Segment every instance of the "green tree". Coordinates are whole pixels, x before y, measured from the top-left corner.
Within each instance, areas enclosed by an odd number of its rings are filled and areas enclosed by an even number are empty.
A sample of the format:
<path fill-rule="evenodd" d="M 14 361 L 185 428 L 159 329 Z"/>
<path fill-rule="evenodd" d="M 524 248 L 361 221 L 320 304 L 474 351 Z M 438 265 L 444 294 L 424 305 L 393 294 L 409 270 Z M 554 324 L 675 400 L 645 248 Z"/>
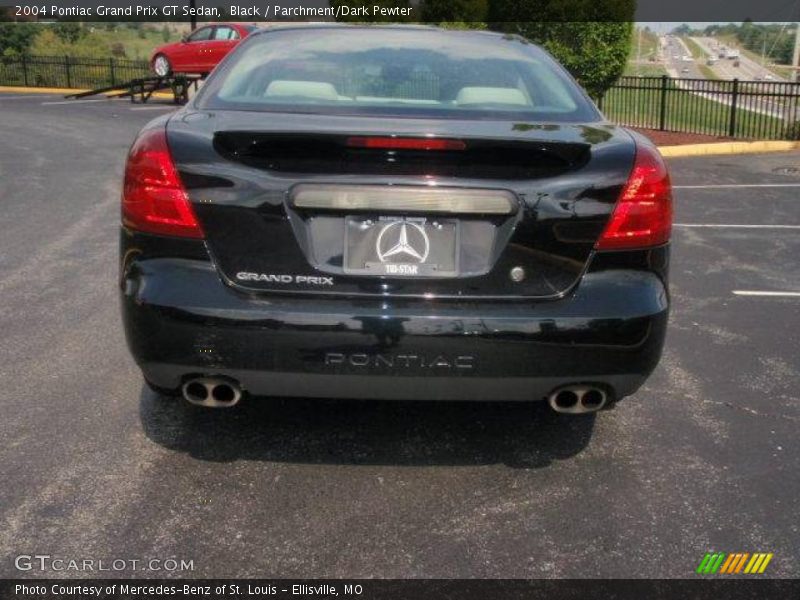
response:
<path fill-rule="evenodd" d="M 678 36 L 687 36 L 692 34 L 692 29 L 688 25 L 684 23 L 677 27 L 672 30 L 672 33 Z"/>
<path fill-rule="evenodd" d="M 592 96 L 599 97 L 619 78 L 625 68 L 631 47 L 635 6 L 635 0 L 608 0 L 601 2 L 594 0 L 421 0 L 416 19 L 448 26 L 484 28 L 486 20 L 490 29 L 517 34 L 541 45 L 557 58 L 576 78 Z M 398 4 L 391 0 L 330 0 L 331 6 L 368 6 L 376 2 L 391 5 Z M 342 20 L 369 21 L 374 19 L 359 17 Z M 402 0 L 406 6 L 409 0 Z"/>
<path fill-rule="evenodd" d="M 29 23 L 0 23 L 0 55 L 11 55 L 24 54 L 29 52 L 31 45 L 38 32 L 38 27 Z"/>
<path fill-rule="evenodd" d="M 538 43 L 554 56 L 578 81 L 592 97 L 599 98 L 621 75 L 627 63 L 630 50 L 632 27 L 632 23 L 598 22 L 566 22 L 562 23 L 529 23 L 524 25 L 519 32 L 526 38 Z"/>
<path fill-rule="evenodd" d="M 518 0 L 511 2 L 504 0 L 489 0 L 489 29 L 518 34 L 542 46 L 565 66 L 593 98 L 601 97 L 605 92 L 620 76 L 625 68 L 631 47 L 635 6 L 634 0 L 610 0 L 604 3 L 593 0 Z"/>
<path fill-rule="evenodd" d="M 80 40 L 84 35 L 84 31 L 80 24 L 75 22 L 60 22 L 52 25 L 52 30 L 58 38 L 65 42 L 74 44 Z"/>

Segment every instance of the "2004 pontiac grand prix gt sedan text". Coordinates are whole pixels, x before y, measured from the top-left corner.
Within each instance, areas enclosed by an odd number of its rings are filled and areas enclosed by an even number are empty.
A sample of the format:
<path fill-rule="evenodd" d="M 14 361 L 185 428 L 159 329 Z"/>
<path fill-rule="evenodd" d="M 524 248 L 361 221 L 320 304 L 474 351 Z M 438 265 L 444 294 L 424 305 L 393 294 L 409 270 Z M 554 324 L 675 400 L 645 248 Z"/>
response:
<path fill-rule="evenodd" d="M 128 156 L 122 201 L 121 282 L 123 317 L 129 346 L 150 387 L 207 406 L 232 406 L 245 395 L 400 399 L 548 400 L 556 411 L 571 413 L 594 411 L 637 390 L 657 364 L 663 346 L 668 310 L 667 272 L 672 192 L 664 162 L 648 140 L 607 122 L 568 74 L 543 51 L 520 37 L 429 28 L 317 25 L 278 28 L 248 36 L 219 66 L 196 97 L 180 112 L 154 120 L 139 134 Z"/>

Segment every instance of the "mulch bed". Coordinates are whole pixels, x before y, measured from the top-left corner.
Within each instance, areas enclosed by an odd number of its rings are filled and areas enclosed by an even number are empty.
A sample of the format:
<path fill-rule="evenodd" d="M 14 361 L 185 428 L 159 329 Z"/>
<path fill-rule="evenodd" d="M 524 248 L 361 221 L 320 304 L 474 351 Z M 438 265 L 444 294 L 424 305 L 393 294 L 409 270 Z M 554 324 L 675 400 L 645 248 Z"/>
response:
<path fill-rule="evenodd" d="M 658 146 L 667 146 L 693 144 L 734 141 L 734 138 L 719 136 L 663 131 L 639 128 L 632 128 L 646 136 Z"/>

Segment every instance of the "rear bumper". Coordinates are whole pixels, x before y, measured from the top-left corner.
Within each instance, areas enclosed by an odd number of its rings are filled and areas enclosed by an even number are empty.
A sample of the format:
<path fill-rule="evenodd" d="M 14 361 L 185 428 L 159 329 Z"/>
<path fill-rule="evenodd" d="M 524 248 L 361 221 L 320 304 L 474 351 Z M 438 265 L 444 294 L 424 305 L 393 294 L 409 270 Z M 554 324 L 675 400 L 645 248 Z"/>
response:
<path fill-rule="evenodd" d="M 132 262 L 122 279 L 122 313 L 129 348 L 148 381 L 161 388 L 176 389 L 190 375 L 220 375 L 237 379 L 245 390 L 255 395 L 395 399 L 504 400 L 539 400 L 561 385 L 580 382 L 606 386 L 617 398 L 634 393 L 656 367 L 664 341 L 669 298 L 662 280 L 652 271 L 607 270 L 586 274 L 571 296 L 552 302 L 462 302 L 427 300 L 324 299 L 272 296 L 268 299 L 244 295 L 223 284 L 210 262 L 167 258 Z"/>

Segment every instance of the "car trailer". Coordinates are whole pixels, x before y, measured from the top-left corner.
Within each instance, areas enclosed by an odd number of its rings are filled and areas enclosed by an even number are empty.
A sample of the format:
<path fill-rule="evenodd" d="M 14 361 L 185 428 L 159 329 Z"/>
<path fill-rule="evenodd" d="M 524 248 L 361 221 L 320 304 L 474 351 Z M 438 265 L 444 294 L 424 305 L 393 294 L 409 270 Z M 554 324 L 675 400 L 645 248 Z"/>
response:
<path fill-rule="evenodd" d="M 112 97 L 117 98 L 129 97 L 132 103 L 146 103 L 156 91 L 171 90 L 174 104 L 185 104 L 189 98 L 189 90 L 192 85 L 196 85 L 204 77 L 200 76 L 178 75 L 171 75 L 164 77 L 150 77 L 133 79 L 123 83 L 82 92 L 65 95 L 66 99 L 78 99 L 100 94 L 107 94 Z"/>

